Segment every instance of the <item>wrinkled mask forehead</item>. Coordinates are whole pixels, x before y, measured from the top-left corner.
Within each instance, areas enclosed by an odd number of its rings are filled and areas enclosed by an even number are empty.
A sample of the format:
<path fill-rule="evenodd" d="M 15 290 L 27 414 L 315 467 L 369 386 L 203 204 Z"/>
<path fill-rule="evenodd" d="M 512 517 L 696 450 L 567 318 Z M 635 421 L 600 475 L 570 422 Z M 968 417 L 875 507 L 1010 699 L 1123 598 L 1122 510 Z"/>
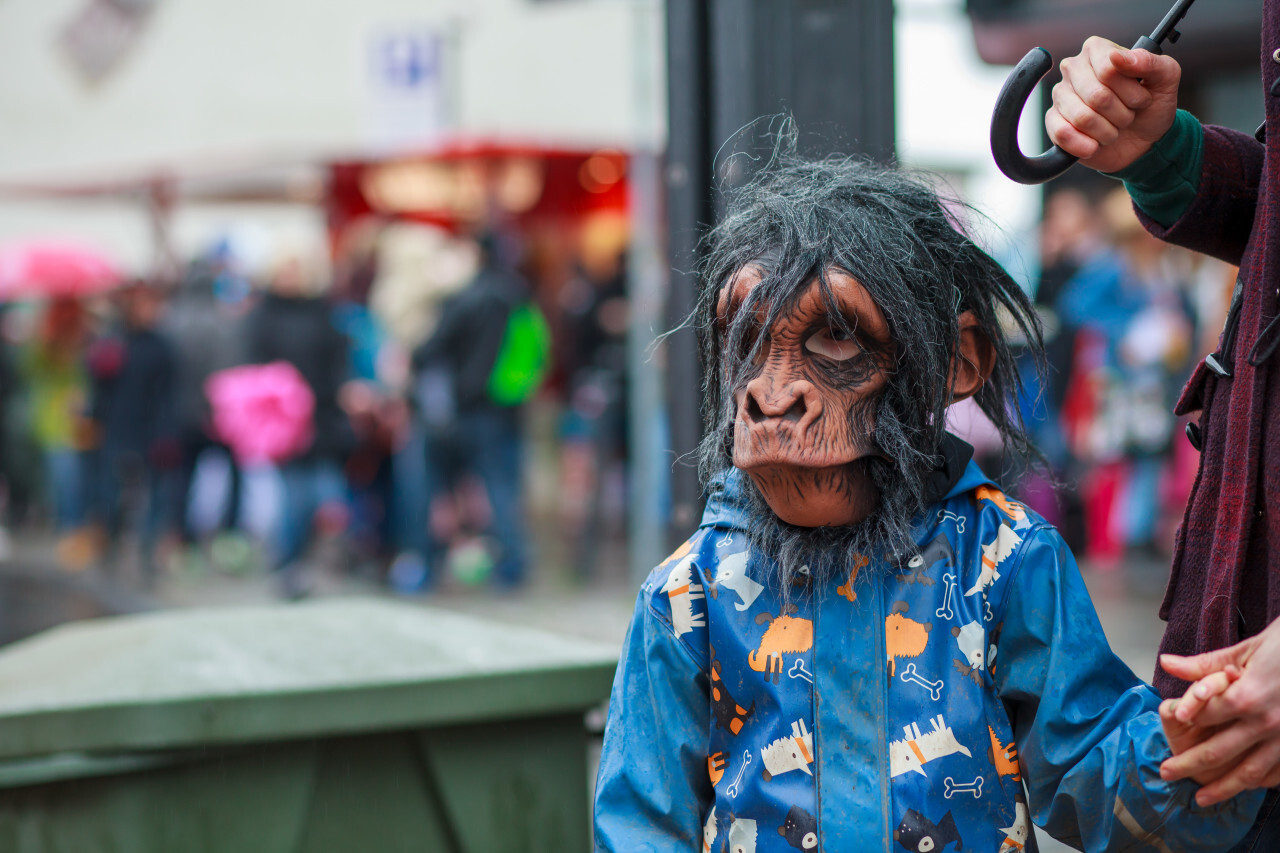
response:
<path fill-rule="evenodd" d="M 736 319 L 740 309 L 745 306 L 755 314 L 755 323 L 760 324 L 767 320 L 767 309 L 762 315 L 759 310 L 781 301 L 785 302 L 788 294 L 797 292 L 805 279 L 793 275 L 789 281 L 785 271 L 780 268 L 780 253 L 772 251 L 760 254 L 751 260 L 731 268 L 717 286 L 716 301 L 716 320 L 722 330 L 727 328 L 729 323 Z"/>
<path fill-rule="evenodd" d="M 795 264 L 781 268 L 777 255 L 767 255 L 743 265 L 728 275 L 719 287 L 716 297 L 715 326 L 723 345 L 722 356 L 728 369 L 739 359 L 755 355 L 762 339 L 776 333 L 780 326 L 803 324 L 823 325 L 851 336 L 856 334 L 873 349 L 880 350 L 890 345 L 890 330 L 883 311 L 860 281 L 848 270 L 836 265 Z"/>

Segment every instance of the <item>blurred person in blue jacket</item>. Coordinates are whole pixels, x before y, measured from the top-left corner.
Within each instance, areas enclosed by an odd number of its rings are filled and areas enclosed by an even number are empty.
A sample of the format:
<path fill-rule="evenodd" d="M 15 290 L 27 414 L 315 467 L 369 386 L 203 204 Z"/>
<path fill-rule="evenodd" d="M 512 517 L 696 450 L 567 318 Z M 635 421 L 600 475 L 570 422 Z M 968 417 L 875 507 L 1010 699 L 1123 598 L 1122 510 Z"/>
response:
<path fill-rule="evenodd" d="M 783 151 L 763 174 L 730 197 L 726 214 L 711 236 L 694 323 L 700 334 L 706 431 L 699 458 L 710 498 L 700 528 L 643 583 L 615 679 L 596 790 L 595 831 L 599 850 L 1035 851 L 1031 822 L 1086 850 L 1221 850 L 1248 831 L 1262 796 L 1254 791 L 1209 809 L 1195 805 L 1196 781 L 1163 782 L 1160 762 L 1203 736 L 1175 725 L 1170 709 L 1110 651 L 1071 552 L 1053 527 L 1002 491 L 971 459 L 973 449 L 945 431 L 946 408 L 972 397 L 1015 452 L 1032 453 L 1013 401 L 1019 387 L 1011 330 L 1040 347 L 1032 305 L 1005 271 L 956 228 L 957 206 L 909 175 L 849 160 L 802 161 Z"/>

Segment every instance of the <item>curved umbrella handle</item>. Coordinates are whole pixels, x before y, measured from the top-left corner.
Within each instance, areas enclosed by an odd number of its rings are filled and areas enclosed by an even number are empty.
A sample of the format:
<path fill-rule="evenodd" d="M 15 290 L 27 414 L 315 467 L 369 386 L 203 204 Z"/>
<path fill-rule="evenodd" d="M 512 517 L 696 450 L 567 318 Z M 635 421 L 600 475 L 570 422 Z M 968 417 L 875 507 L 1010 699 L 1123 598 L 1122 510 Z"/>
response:
<path fill-rule="evenodd" d="M 1021 113 L 1030 94 L 1052 66 L 1052 57 L 1044 48 L 1036 47 L 1027 53 L 1007 78 L 998 96 L 992 118 L 990 138 L 993 157 L 1000 170 L 1014 181 L 1025 184 L 1040 184 L 1059 176 L 1079 159 L 1055 145 L 1041 155 L 1028 157 L 1019 150 L 1017 139 L 1017 130 Z M 1161 55 L 1163 41 L 1176 42 L 1180 36 L 1177 26 L 1187 13 L 1194 0 L 1177 0 L 1150 36 L 1140 36 L 1132 47 Z"/>
<path fill-rule="evenodd" d="M 1059 176 L 1079 159 L 1055 145 L 1042 154 L 1031 157 L 1024 155 L 1019 148 L 1017 136 L 1019 120 L 1026 101 L 1036 86 L 1052 67 L 1052 57 L 1044 48 L 1035 47 L 1026 54 L 1007 78 L 997 98 L 991 121 L 990 140 L 993 157 L 999 169 L 1010 179 L 1023 184 L 1040 184 Z"/>

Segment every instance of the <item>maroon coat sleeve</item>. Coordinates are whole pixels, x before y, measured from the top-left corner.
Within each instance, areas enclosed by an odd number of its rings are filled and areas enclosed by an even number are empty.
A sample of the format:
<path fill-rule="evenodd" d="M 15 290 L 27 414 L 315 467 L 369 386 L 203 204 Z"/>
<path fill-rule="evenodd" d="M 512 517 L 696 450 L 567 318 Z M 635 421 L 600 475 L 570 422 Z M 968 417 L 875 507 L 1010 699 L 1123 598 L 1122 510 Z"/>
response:
<path fill-rule="evenodd" d="M 1205 125 L 1204 132 L 1203 167 L 1196 199 L 1177 221 L 1167 229 L 1139 212 L 1144 225 L 1151 234 L 1167 242 L 1209 255 L 1234 265 L 1240 265 L 1254 228 L 1263 171 L 1264 146 L 1249 134 L 1217 126 Z"/>

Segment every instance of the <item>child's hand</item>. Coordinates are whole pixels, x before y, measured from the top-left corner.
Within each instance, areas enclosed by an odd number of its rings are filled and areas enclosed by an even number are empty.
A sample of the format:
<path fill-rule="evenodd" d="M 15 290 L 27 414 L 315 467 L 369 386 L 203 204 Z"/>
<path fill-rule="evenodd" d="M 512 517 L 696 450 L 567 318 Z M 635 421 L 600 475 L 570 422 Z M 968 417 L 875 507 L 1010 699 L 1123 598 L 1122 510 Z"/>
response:
<path fill-rule="evenodd" d="M 1180 704 L 1186 703 L 1187 699 L 1166 699 L 1158 708 L 1163 729 L 1172 752 L 1176 756 L 1205 741 L 1221 728 L 1210 726 L 1197 726 L 1193 715 L 1177 714 Z M 1210 699 L 1220 694 L 1241 677 L 1242 671 L 1234 665 L 1228 665 L 1225 669 L 1211 674 L 1200 680 L 1188 692 L 1188 696 L 1194 694 L 1199 709 Z M 1225 773 L 1225 768 L 1214 771 L 1197 774 L 1191 777 L 1201 785 L 1209 784 Z"/>
<path fill-rule="evenodd" d="M 1243 674 L 1243 669 L 1234 664 L 1227 664 L 1222 670 L 1210 673 L 1189 686 L 1185 694 L 1177 703 L 1176 716 L 1179 722 L 1185 724 L 1194 724 L 1197 716 L 1213 698 L 1220 695 L 1232 684 L 1239 680 Z"/>
<path fill-rule="evenodd" d="M 1175 713 L 1180 699 L 1168 699 L 1163 701 L 1159 707 L 1159 715 L 1166 738 L 1174 755 L 1180 754 L 1204 741 L 1214 732 L 1212 728 L 1198 727 L 1193 723 L 1185 723 L 1178 720 Z M 1203 785 L 1209 780 L 1196 779 Z"/>

